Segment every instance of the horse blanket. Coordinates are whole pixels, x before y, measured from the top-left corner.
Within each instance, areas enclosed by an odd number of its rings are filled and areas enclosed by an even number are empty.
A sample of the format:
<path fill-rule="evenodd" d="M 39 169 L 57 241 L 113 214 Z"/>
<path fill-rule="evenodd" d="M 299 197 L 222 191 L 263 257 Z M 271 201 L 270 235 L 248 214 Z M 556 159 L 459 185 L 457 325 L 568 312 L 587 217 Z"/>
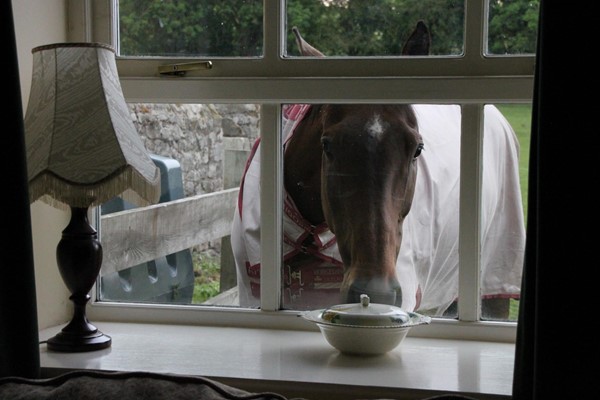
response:
<path fill-rule="evenodd" d="M 439 315 L 458 297 L 458 224 L 461 110 L 458 105 L 413 105 L 426 149 L 418 159 L 418 171 L 414 198 L 411 209 L 404 221 L 402 242 L 396 265 L 398 277 L 402 290 L 402 308 L 409 310 L 425 310 Z M 481 248 L 482 297 L 519 298 L 525 239 L 525 233 L 518 166 L 519 145 L 515 133 L 496 107 L 486 106 L 485 111 L 483 187 L 481 222 L 482 229 Z M 306 293 L 298 308 L 317 308 L 327 306 L 328 295 L 338 291 L 343 277 L 343 267 L 334 236 L 325 225 L 312 227 L 299 214 L 290 197 L 284 194 L 284 262 L 303 250 L 300 244 L 307 235 L 313 235 L 318 246 L 311 252 L 321 260 L 298 271 L 284 268 L 284 302 L 297 302 L 303 289 Z M 232 225 L 232 246 L 236 261 L 240 307 L 259 307 L 260 289 L 260 137 L 256 142 L 248 160 L 240 188 L 239 198 Z M 311 106 L 302 104 L 284 106 L 282 132 L 284 145 Z"/>

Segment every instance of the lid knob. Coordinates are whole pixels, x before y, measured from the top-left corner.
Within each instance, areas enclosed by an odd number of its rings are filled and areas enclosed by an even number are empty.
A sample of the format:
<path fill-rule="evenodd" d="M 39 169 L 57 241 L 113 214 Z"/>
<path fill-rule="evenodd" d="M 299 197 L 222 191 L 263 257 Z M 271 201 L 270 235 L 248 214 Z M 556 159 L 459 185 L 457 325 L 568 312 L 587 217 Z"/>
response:
<path fill-rule="evenodd" d="M 369 296 L 365 294 L 361 294 L 360 297 L 360 301 L 363 307 L 368 307 L 369 305 L 370 300 Z"/>

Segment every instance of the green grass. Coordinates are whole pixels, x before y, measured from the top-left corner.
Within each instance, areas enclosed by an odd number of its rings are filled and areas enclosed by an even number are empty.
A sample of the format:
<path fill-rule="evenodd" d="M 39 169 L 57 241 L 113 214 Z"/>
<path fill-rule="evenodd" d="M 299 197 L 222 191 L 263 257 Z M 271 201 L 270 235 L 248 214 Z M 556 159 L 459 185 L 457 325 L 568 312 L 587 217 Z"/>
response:
<path fill-rule="evenodd" d="M 509 315 L 508 320 L 511 321 L 517 321 L 518 319 L 519 305 L 519 300 L 511 299 L 510 298 L 509 309 Z"/>

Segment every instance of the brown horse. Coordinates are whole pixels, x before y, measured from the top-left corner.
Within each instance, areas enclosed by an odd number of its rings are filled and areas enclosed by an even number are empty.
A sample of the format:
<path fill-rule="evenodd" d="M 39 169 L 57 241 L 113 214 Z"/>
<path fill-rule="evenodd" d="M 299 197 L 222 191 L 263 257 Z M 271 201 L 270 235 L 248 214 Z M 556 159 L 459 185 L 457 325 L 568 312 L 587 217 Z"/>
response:
<path fill-rule="evenodd" d="M 417 174 L 416 158 L 421 154 L 423 142 L 418 130 L 416 117 L 410 105 L 320 105 L 312 107 L 297 128 L 292 138 L 287 142 L 284 161 L 284 180 L 286 189 L 301 215 L 315 227 L 325 222 L 336 236 L 338 247 L 346 272 L 341 286 L 342 298 L 357 303 L 361 293 L 368 293 L 373 302 L 395 303 L 402 297 L 395 294 L 401 291 L 396 275 L 395 268 L 402 237 L 402 223 L 411 208 Z M 311 155 L 315 148 L 322 148 L 322 156 Z M 307 248 L 315 245 L 311 236 L 304 244 Z"/>
<path fill-rule="evenodd" d="M 289 221 L 285 223 L 284 275 L 285 281 L 284 305 L 290 308 L 303 309 L 318 308 L 341 302 L 358 302 L 360 294 L 367 293 L 373 302 L 395 304 L 407 309 L 424 309 L 440 315 L 456 300 L 458 264 L 457 244 L 458 230 L 458 193 L 460 126 L 460 107 L 454 106 L 389 104 L 327 104 L 323 105 L 291 105 L 284 108 L 284 155 L 285 213 Z M 482 261 L 491 260 L 483 273 L 501 284 L 483 290 L 484 313 L 496 318 L 506 317 L 508 298 L 517 297 L 524 243 L 524 228 L 518 180 L 518 144 L 510 126 L 497 110 L 488 106 L 486 110 L 486 140 L 491 153 L 506 154 L 497 166 L 484 167 L 491 191 L 484 192 L 484 209 L 491 216 L 484 219 L 488 236 L 482 240 L 483 251 L 489 251 Z M 251 203 L 251 180 L 247 175 L 241 188 L 241 200 L 236 215 L 232 237 L 238 268 L 238 282 L 241 306 L 256 304 L 260 261 L 247 254 L 257 245 L 247 238 L 260 230 L 258 223 L 244 221 L 242 209 Z M 428 55 L 430 36 L 424 23 L 420 21 L 401 52 L 406 55 Z M 304 40 L 298 30 L 293 28 L 302 55 L 322 57 L 322 53 Z M 500 177 L 491 176 L 492 171 L 502 171 Z M 406 228 L 410 235 L 403 239 Z"/>

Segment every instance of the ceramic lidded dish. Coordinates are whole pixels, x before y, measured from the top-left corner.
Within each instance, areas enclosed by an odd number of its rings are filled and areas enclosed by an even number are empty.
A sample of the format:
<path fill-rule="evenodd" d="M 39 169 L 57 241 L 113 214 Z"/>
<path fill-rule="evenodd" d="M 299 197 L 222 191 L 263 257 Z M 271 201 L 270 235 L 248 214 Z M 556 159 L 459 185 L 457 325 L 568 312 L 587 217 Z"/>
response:
<path fill-rule="evenodd" d="M 391 305 L 370 303 L 369 296 L 362 294 L 360 303 L 336 305 L 325 309 L 309 311 L 300 315 L 309 322 L 316 323 L 328 343 L 343 353 L 357 355 L 378 355 L 383 354 L 397 347 L 406 336 L 411 327 L 430 323 L 432 318 L 415 313 L 405 311 L 400 308 Z"/>

